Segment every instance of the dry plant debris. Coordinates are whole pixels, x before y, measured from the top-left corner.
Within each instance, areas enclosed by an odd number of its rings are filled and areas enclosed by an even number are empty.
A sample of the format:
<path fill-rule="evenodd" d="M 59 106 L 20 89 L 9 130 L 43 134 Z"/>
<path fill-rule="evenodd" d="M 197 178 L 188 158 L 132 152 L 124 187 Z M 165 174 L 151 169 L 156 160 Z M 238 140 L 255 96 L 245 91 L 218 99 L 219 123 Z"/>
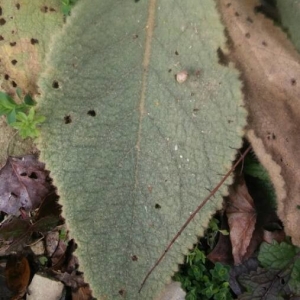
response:
<path fill-rule="evenodd" d="M 76 248 L 74 241 L 69 241 L 66 229 L 61 215 L 61 207 L 58 203 L 58 197 L 49 177 L 49 172 L 45 170 L 44 166 L 33 154 L 21 157 L 9 157 L 5 165 L 0 171 L 0 210 L 2 214 L 2 220 L 0 228 L 0 254 L 6 263 L 5 270 L 0 268 L 5 279 L 6 286 L 11 290 L 11 295 L 3 299 L 19 300 L 24 299 L 29 283 L 29 279 L 41 272 L 48 277 L 50 281 L 60 280 L 65 287 L 69 287 L 73 299 L 87 300 L 92 299 L 91 291 L 84 281 L 82 273 L 78 272 L 78 262 L 73 253 Z M 47 290 L 40 285 L 31 282 L 32 291 L 38 290 L 38 296 Z M 27 299 L 42 299 L 35 295 L 27 296 Z M 38 244 L 40 245 L 38 255 L 35 249 Z M 50 299 L 50 293 L 46 297 Z"/>

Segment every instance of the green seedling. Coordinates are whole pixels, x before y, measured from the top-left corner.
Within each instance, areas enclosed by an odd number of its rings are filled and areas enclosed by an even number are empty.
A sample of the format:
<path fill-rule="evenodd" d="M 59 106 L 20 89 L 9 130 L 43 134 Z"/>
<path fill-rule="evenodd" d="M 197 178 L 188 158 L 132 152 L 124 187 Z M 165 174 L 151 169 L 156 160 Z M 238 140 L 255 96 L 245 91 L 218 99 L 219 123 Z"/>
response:
<path fill-rule="evenodd" d="M 174 276 L 174 280 L 181 282 L 183 288 L 187 293 L 186 300 L 206 299 L 225 300 L 232 299 L 229 283 L 229 269 L 231 268 L 220 263 L 213 264 L 206 260 L 206 253 L 195 246 L 194 250 L 187 255 L 185 264 L 180 271 Z M 205 233 L 204 239 L 208 246 L 207 253 L 214 248 L 216 241 L 216 237 L 219 232 L 223 233 L 219 228 L 219 222 L 216 218 L 212 218 Z M 229 234 L 226 230 L 225 234 Z"/>
<path fill-rule="evenodd" d="M 62 5 L 62 11 L 65 16 L 71 15 L 70 14 L 72 8 L 78 0 L 63 0 L 61 1 Z"/>
<path fill-rule="evenodd" d="M 217 238 L 219 232 L 220 233 L 224 235 L 229 235 L 229 233 L 227 230 L 223 230 L 219 229 L 219 220 L 215 218 L 212 218 L 209 223 L 208 227 L 206 231 L 205 237 L 207 241 L 207 243 L 211 250 L 214 248 L 217 242 Z"/>
<path fill-rule="evenodd" d="M 16 103 L 9 95 L 3 92 L 0 92 L 0 116 L 6 116 L 7 122 L 10 126 L 18 130 L 20 136 L 24 139 L 28 137 L 34 138 L 39 135 L 39 131 L 37 127 L 43 122 L 45 121 L 45 117 L 36 115 L 34 107 L 35 103 L 31 96 L 28 94 L 26 94 L 21 104 Z M 21 93 L 20 89 L 17 89 L 16 92 L 19 98 L 22 100 Z"/>
<path fill-rule="evenodd" d="M 186 257 L 186 264 L 179 273 L 174 276 L 174 280 L 181 282 L 183 288 L 187 293 L 186 300 L 208 299 L 221 300 L 228 300 L 233 298 L 230 292 L 229 282 L 229 266 L 225 266 L 220 263 L 216 263 L 215 265 L 211 266 L 209 262 L 206 259 L 205 253 L 197 248 L 196 248 Z"/>

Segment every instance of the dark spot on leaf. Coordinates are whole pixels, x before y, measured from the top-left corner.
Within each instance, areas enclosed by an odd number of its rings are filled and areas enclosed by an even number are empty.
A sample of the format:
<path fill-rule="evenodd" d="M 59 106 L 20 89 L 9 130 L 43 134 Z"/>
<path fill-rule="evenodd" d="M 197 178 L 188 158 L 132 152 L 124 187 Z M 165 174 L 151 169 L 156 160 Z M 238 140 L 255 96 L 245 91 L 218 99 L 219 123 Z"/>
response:
<path fill-rule="evenodd" d="M 14 81 L 11 82 L 11 83 L 14 88 L 18 87 L 17 86 L 17 83 Z"/>
<path fill-rule="evenodd" d="M 268 132 L 267 133 L 267 139 L 270 140 L 275 140 L 276 139 L 276 135 L 274 133 Z"/>
<path fill-rule="evenodd" d="M 11 15 L 10 19 L 14 19 L 13 15 L 12 17 Z"/>
<path fill-rule="evenodd" d="M 2 7 L 0 5 L 0 17 L 2 14 Z"/>
<path fill-rule="evenodd" d="M 64 118 L 64 122 L 65 124 L 69 124 L 73 121 L 72 120 L 70 115 L 66 115 Z"/>
<path fill-rule="evenodd" d="M 59 88 L 59 84 L 58 81 L 53 81 L 52 86 L 52 87 L 56 89 Z"/>
<path fill-rule="evenodd" d="M 172 69 L 169 69 L 168 71 L 169 73 L 172 72 Z"/>
<path fill-rule="evenodd" d="M 17 59 L 16 61 L 15 59 L 10 62 L 14 65 L 18 64 L 17 63 Z"/>
<path fill-rule="evenodd" d="M 52 12 L 56 12 L 57 11 L 53 8 L 50 8 L 51 13 Z"/>
<path fill-rule="evenodd" d="M 47 6 L 43 6 L 41 9 L 41 10 L 43 13 L 47 13 L 48 11 L 48 7 Z"/>
<path fill-rule="evenodd" d="M 156 209 L 160 209 L 161 207 L 159 204 L 155 204 L 155 207 Z"/>
<path fill-rule="evenodd" d="M 193 111 L 194 112 L 196 112 L 200 110 L 198 108 L 194 108 Z"/>
<path fill-rule="evenodd" d="M 227 3 L 226 6 L 226 7 L 230 7 L 231 5 L 231 3 Z"/>
<path fill-rule="evenodd" d="M 20 172 L 20 176 L 24 176 L 22 177 L 27 176 L 27 173 L 26 172 L 22 172 L 21 174 Z"/>
<path fill-rule="evenodd" d="M 126 293 L 124 289 L 120 289 L 119 292 L 119 293 L 121 296 L 125 296 L 125 292 Z"/>
<path fill-rule="evenodd" d="M 16 32 L 13 30 L 10 32 L 13 34 Z"/>
<path fill-rule="evenodd" d="M 294 86 L 295 86 L 297 82 L 296 79 L 292 78 L 291 81 L 291 85 Z"/>
<path fill-rule="evenodd" d="M 132 255 L 131 257 L 132 261 L 137 261 L 138 259 L 139 258 L 135 255 Z"/>
<path fill-rule="evenodd" d="M 96 114 L 95 110 L 90 110 L 86 113 L 90 116 L 95 117 L 96 115 Z"/>
<path fill-rule="evenodd" d="M 138 0 L 133 1 L 136 3 L 140 1 Z"/>
<path fill-rule="evenodd" d="M 34 172 L 32 172 L 28 177 L 32 179 L 37 179 L 38 177 L 36 173 Z"/>
<path fill-rule="evenodd" d="M 281 278 L 280 280 L 280 284 L 283 285 L 285 285 L 285 281 L 284 278 Z"/>
<path fill-rule="evenodd" d="M 227 120 L 227 121 L 229 124 L 233 122 L 232 120 Z"/>
<path fill-rule="evenodd" d="M 246 38 L 250 38 L 250 33 L 246 33 L 245 36 Z"/>
<path fill-rule="evenodd" d="M 262 45 L 266 47 L 267 47 L 267 43 L 264 41 L 262 41 Z"/>
<path fill-rule="evenodd" d="M 252 23 L 253 23 L 253 20 L 249 17 L 247 17 L 246 20 L 247 22 Z"/>
<path fill-rule="evenodd" d="M 176 49 L 175 54 L 175 55 L 179 55 L 178 51 Z"/>
<path fill-rule="evenodd" d="M 297 205 L 296 208 L 300 210 L 300 205 Z"/>
<path fill-rule="evenodd" d="M 0 19 L 0 24 L 1 26 L 5 24 L 6 22 L 7 21 L 3 18 Z"/>
<path fill-rule="evenodd" d="M 241 15 L 237 12 L 235 12 L 235 16 L 238 17 Z"/>
<path fill-rule="evenodd" d="M 17 197 L 19 196 L 13 192 L 9 193 L 12 195 L 10 196 Z"/>
<path fill-rule="evenodd" d="M 137 39 L 139 37 L 138 34 L 134 34 L 133 37 L 133 39 Z"/>
<path fill-rule="evenodd" d="M 12 42 L 11 41 L 10 46 L 12 46 L 12 47 L 16 45 L 16 42 Z"/>
<path fill-rule="evenodd" d="M 20 4 L 18 3 L 17 2 L 16 7 L 19 11 L 20 7 Z"/>
<path fill-rule="evenodd" d="M 0 37 L 0 41 L 4 40 L 4 38 L 1 34 Z"/>
<path fill-rule="evenodd" d="M 7 74 L 4 75 L 5 80 L 9 80 L 9 75 Z"/>
<path fill-rule="evenodd" d="M 32 37 L 30 41 L 32 45 L 34 45 L 39 43 L 38 39 L 33 38 Z"/>
<path fill-rule="evenodd" d="M 217 51 L 218 59 L 219 57 L 218 63 L 225 66 L 228 66 L 229 62 L 229 61 L 227 57 L 224 53 L 221 48 L 218 48 Z"/>

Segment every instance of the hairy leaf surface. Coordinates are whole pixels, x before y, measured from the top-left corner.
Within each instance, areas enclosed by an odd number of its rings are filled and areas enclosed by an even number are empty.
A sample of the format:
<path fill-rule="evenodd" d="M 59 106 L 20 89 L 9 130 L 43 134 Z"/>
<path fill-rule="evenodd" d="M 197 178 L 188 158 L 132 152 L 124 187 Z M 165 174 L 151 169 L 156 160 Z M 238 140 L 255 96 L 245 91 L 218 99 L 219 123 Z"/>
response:
<path fill-rule="evenodd" d="M 231 165 L 236 150 L 241 144 L 242 129 L 245 124 L 245 112 L 242 106 L 238 73 L 232 68 L 222 66 L 218 63 L 217 50 L 225 41 L 221 24 L 213 1 L 182 1 L 174 0 L 154 1 L 93 1 L 81 1 L 74 10 L 62 34 L 55 40 L 53 49 L 48 58 L 49 65 L 40 82 L 42 95 L 38 102 L 39 112 L 48 118 L 42 126 L 38 146 L 57 187 L 67 224 L 78 245 L 77 253 L 81 267 L 97 299 L 153 299 L 170 279 L 184 255 L 202 233 L 211 216 L 222 204 L 221 194 L 227 193 L 225 185 L 219 192 L 202 210 L 178 239 L 165 258 L 149 278 L 139 295 L 138 290 L 145 275 L 198 204 L 220 180 Z M 187 74 L 187 78 L 179 83 L 175 78 L 179 72 Z"/>

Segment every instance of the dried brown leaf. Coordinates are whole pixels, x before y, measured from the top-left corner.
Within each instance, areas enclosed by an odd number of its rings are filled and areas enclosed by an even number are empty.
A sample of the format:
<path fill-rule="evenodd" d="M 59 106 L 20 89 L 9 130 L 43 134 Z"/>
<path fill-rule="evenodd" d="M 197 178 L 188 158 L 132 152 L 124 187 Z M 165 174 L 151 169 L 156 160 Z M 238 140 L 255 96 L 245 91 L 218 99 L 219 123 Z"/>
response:
<path fill-rule="evenodd" d="M 92 292 L 89 287 L 90 286 L 83 286 L 85 287 L 80 287 L 76 292 L 72 292 L 72 300 L 90 300 L 94 297 L 92 297 Z"/>
<path fill-rule="evenodd" d="M 29 264 L 27 258 L 23 256 L 11 255 L 8 260 L 6 265 L 5 272 L 6 283 L 9 289 L 13 292 L 14 292 L 14 298 L 12 299 L 21 299 L 25 293 L 29 282 L 30 276 L 30 269 Z"/>
<path fill-rule="evenodd" d="M 39 206 L 41 202 L 49 192 L 51 186 L 47 179 L 48 173 L 44 168 L 44 164 L 38 161 L 35 156 L 31 155 L 21 157 L 9 157 L 4 167 L 0 171 L 0 210 L 8 214 L 15 215 L 20 215 L 19 209 L 22 208 L 27 211 L 33 210 Z"/>
<path fill-rule="evenodd" d="M 232 186 L 229 190 L 229 200 L 228 205 L 226 210 L 230 232 L 230 238 L 232 246 L 232 252 L 235 264 L 240 264 L 243 260 L 246 254 L 252 238 L 253 233 L 255 229 L 256 217 L 256 212 L 253 200 L 249 193 L 246 185 L 244 181 L 243 181 L 236 185 L 233 189 Z"/>
<path fill-rule="evenodd" d="M 284 224 L 286 233 L 291 236 L 294 244 L 300 246 L 300 233 L 299 229 L 300 219 L 299 200 L 300 180 L 300 154 L 299 150 L 300 140 L 299 130 L 300 126 L 300 56 L 283 31 L 270 20 L 255 11 L 255 7 L 260 4 L 258 0 L 233 0 L 229 2 L 219 0 L 219 6 L 230 40 L 230 50 L 229 59 L 234 62 L 241 71 L 244 87 L 246 106 L 249 113 L 247 135 L 260 161 L 268 171 L 275 188 L 277 196 L 278 214 Z"/>

